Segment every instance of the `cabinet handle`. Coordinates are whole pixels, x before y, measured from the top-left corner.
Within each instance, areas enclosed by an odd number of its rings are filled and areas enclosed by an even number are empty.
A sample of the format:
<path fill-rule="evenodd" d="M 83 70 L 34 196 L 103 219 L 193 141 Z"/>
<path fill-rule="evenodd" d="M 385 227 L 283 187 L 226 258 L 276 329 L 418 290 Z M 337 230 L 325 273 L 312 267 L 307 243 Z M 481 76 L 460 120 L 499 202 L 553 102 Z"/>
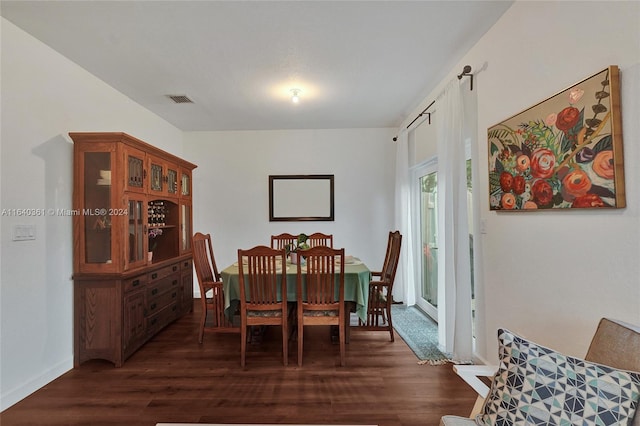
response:
<path fill-rule="evenodd" d="M 147 175 L 147 170 L 145 169 L 143 170 L 143 174 L 142 178 L 145 179 L 146 179 Z"/>
<path fill-rule="evenodd" d="M 156 279 L 157 277 L 157 273 L 153 273 L 152 275 L 152 279 Z"/>
<path fill-rule="evenodd" d="M 172 282 L 172 286 L 173 284 L 174 286 L 178 284 L 178 280 L 173 280 Z"/>
<path fill-rule="evenodd" d="M 176 272 L 178 269 L 178 267 L 177 266 L 173 266 L 172 270 L 174 271 L 172 272 Z"/>
<path fill-rule="evenodd" d="M 189 263 L 190 262 L 186 261 L 184 263 L 184 267 L 188 267 Z"/>
<path fill-rule="evenodd" d="M 135 287 L 139 285 L 140 284 L 140 280 L 139 279 L 135 279 L 137 280 L 132 281 L 132 287 Z"/>
<path fill-rule="evenodd" d="M 152 295 L 156 295 L 158 293 L 158 289 L 156 288 L 152 290 L 151 293 Z"/>
<path fill-rule="evenodd" d="M 175 292 L 172 293 L 172 298 L 175 298 L 177 295 L 177 293 Z"/>
<path fill-rule="evenodd" d="M 154 310 L 156 307 L 157 306 L 156 303 L 153 303 L 150 307 L 151 310 Z"/>
<path fill-rule="evenodd" d="M 151 321 L 151 325 L 155 325 L 157 322 L 157 318 L 155 318 Z"/>
<path fill-rule="evenodd" d="M 175 304 L 172 308 L 172 311 L 176 311 L 177 307 Z"/>

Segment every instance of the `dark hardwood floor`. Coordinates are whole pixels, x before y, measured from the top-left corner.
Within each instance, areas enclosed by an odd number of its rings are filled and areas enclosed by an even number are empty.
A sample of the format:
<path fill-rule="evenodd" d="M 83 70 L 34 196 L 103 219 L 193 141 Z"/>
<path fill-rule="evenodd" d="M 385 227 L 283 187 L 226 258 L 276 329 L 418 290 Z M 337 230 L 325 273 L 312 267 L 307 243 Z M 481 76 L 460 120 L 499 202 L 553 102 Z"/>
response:
<path fill-rule="evenodd" d="M 290 342 L 288 367 L 282 365 L 280 333 L 278 327 L 267 330 L 261 344 L 248 345 L 247 368 L 241 369 L 239 335 L 206 334 L 203 345 L 197 344 L 197 321 L 199 314 L 197 310 L 172 324 L 126 361 L 122 368 L 114 368 L 113 364 L 102 361 L 90 361 L 70 371 L 0 414 L 0 425 L 113 425 L 152 426 L 159 422 L 308 424 L 363 424 L 387 426 L 408 425 L 437 425 L 441 416 L 447 414 L 468 415 L 476 395 L 452 370 L 452 365 L 435 366 L 419 365 L 415 356 L 399 336 L 393 344 L 387 332 L 352 331 L 347 351 L 347 367 L 339 367 L 339 346 L 330 342 L 328 327 L 313 327 L 305 331 L 305 355 L 303 368 L 297 367 L 296 342 Z"/>

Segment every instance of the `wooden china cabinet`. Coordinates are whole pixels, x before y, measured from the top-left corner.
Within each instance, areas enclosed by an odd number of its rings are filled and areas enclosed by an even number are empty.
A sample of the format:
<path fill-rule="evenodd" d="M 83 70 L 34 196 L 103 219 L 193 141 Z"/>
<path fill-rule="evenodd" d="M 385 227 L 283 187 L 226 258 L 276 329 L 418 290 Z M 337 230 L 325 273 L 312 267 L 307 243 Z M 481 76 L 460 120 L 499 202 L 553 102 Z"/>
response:
<path fill-rule="evenodd" d="M 191 247 L 192 223 L 192 171 L 197 166 L 124 133 L 69 133 L 74 142 L 74 192 L 73 196 L 74 270 L 74 366 L 90 359 L 105 359 L 120 367 L 126 359 L 163 328 L 193 308 L 193 280 Z"/>

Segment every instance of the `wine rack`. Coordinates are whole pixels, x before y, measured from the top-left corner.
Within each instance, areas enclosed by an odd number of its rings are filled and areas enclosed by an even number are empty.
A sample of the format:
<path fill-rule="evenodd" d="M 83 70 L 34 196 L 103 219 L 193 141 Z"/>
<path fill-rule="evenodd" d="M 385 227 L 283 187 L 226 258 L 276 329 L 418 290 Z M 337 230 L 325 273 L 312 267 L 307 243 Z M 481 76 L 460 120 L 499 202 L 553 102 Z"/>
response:
<path fill-rule="evenodd" d="M 167 225 L 168 221 L 167 214 L 168 210 L 165 201 L 159 200 L 149 201 L 148 206 L 148 225 L 151 227 L 163 227 Z"/>

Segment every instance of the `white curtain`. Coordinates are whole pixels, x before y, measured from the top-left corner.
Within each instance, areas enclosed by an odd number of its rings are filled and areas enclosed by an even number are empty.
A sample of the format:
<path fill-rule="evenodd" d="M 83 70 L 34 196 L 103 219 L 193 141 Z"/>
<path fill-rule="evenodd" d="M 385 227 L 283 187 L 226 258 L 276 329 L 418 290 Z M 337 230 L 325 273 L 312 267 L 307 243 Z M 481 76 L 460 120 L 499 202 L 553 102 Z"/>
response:
<path fill-rule="evenodd" d="M 402 235 L 402 243 L 401 252 L 394 285 L 394 300 L 401 300 L 407 307 L 415 304 L 414 278 L 413 255 L 413 237 L 411 227 L 411 208 L 409 162 L 408 133 L 404 128 L 397 137 L 396 158 L 395 212 L 395 225 Z"/>
<path fill-rule="evenodd" d="M 445 325 L 445 350 L 452 355 L 453 361 L 459 363 L 470 363 L 473 356 L 471 302 L 471 282 L 466 175 L 466 161 L 464 135 L 464 103 L 459 80 L 454 78 L 445 88 L 435 102 L 436 125 L 438 148 L 438 189 L 439 245 L 438 270 L 439 280 L 444 283 L 445 293 L 443 298 L 446 302 L 442 313 L 443 304 L 439 304 L 439 323 Z"/>

